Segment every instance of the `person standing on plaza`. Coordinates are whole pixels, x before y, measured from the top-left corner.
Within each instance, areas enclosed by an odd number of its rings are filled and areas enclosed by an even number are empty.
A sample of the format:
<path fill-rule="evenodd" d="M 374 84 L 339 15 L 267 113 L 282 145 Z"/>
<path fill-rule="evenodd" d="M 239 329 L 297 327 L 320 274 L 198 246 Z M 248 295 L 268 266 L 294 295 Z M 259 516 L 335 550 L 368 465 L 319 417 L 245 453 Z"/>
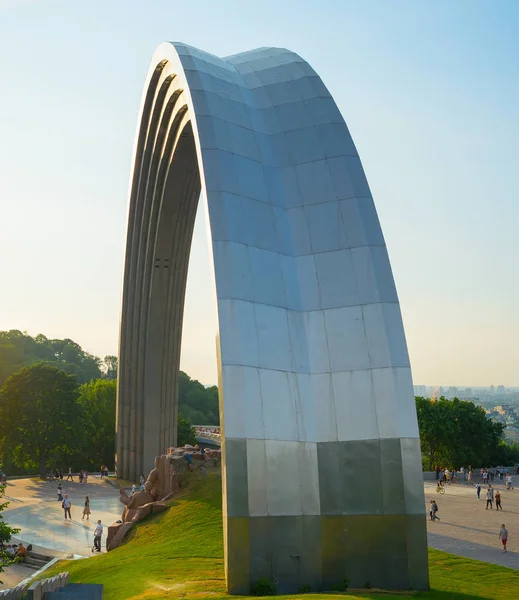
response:
<path fill-rule="evenodd" d="M 506 488 L 507 490 L 514 489 L 512 485 L 512 479 L 511 475 L 507 475 L 506 480 Z"/>
<path fill-rule="evenodd" d="M 508 532 L 506 528 L 505 529 L 505 524 L 501 524 L 501 529 L 499 535 L 499 540 L 500 538 L 503 546 L 503 552 L 507 552 L 507 548 L 506 548 L 508 536 Z"/>
<path fill-rule="evenodd" d="M 86 517 L 87 522 L 89 519 L 89 515 L 91 514 L 90 507 L 90 503 L 89 498 L 90 497 L 86 496 L 84 506 L 82 520 Z"/>
<path fill-rule="evenodd" d="M 68 480 L 74 481 L 73 478 L 72 471 L 71 467 L 69 467 L 68 474 L 66 480 L 66 481 L 70 481 Z"/>
<path fill-rule="evenodd" d="M 429 506 L 429 510 L 430 520 L 433 521 L 434 521 L 433 505 L 433 501 L 431 498 Z"/>
<path fill-rule="evenodd" d="M 63 473 L 63 469 L 60 469 L 59 473 L 59 477 L 60 481 L 63 481 L 63 477 L 64 477 Z"/>
<path fill-rule="evenodd" d="M 95 549 L 97 552 L 101 552 L 101 541 L 103 530 L 103 526 L 101 520 L 98 520 L 94 534 L 94 545 Z"/>
<path fill-rule="evenodd" d="M 432 503 L 432 510 L 433 516 L 432 520 L 434 521 L 437 520 L 435 519 L 440 520 L 438 516 L 437 515 L 438 510 L 438 506 L 435 500 L 433 500 Z"/>
<path fill-rule="evenodd" d="M 494 493 L 492 488 L 489 484 L 486 494 L 486 508 L 487 510 L 490 504 L 490 509 L 492 510 L 493 501 L 494 497 Z"/>
<path fill-rule="evenodd" d="M 478 483 L 476 485 L 476 492 L 478 500 L 480 500 L 481 486 L 478 481 Z"/>
<path fill-rule="evenodd" d="M 496 490 L 495 495 L 496 510 L 500 510 L 499 509 L 503 510 L 501 504 L 501 495 L 499 490 Z"/>
<path fill-rule="evenodd" d="M 67 513 L 69 518 L 71 521 L 71 511 L 70 513 L 71 506 L 71 502 L 66 493 L 65 495 L 62 504 L 62 509 L 63 507 L 64 511 L 65 520 L 67 520 Z"/>

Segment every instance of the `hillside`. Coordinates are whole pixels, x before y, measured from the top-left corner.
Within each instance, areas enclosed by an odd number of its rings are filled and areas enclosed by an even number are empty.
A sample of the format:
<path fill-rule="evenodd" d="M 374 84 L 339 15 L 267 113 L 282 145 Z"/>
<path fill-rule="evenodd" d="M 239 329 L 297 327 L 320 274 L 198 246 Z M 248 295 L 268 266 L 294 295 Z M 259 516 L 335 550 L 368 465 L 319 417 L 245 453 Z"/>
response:
<path fill-rule="evenodd" d="M 72 582 L 104 583 L 105 600 L 151 600 L 184 598 L 217 600 L 234 598 L 225 593 L 223 554 L 221 499 L 221 479 L 218 473 L 212 471 L 205 477 L 195 474 L 190 486 L 175 501 L 168 513 L 154 516 L 137 526 L 123 546 L 111 552 L 85 560 L 63 562 L 49 574 L 69 570 Z M 431 584 L 434 591 L 410 595 L 414 598 L 433 600 L 509 600 L 519 597 L 519 572 L 501 567 L 450 555 L 430 549 Z M 401 599 L 404 595 L 376 593 L 366 590 L 345 595 L 350 599 Z M 301 594 L 290 598 L 338 600 L 345 594 Z"/>

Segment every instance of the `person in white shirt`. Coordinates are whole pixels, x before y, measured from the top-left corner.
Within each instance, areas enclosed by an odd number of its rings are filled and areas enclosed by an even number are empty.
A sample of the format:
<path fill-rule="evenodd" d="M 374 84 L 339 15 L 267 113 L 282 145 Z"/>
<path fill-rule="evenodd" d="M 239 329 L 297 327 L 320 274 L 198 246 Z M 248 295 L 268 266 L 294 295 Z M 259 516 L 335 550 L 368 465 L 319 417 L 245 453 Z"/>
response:
<path fill-rule="evenodd" d="M 101 541 L 103 530 L 103 526 L 101 520 L 98 520 L 94 534 L 94 545 L 95 549 L 97 552 L 101 552 Z"/>
<path fill-rule="evenodd" d="M 71 506 L 71 502 L 68 497 L 68 495 L 65 495 L 62 503 L 62 507 L 64 511 L 65 520 L 67 520 L 67 513 L 69 518 L 71 521 L 71 511 L 70 513 Z"/>
<path fill-rule="evenodd" d="M 133 495 L 136 491 L 136 486 L 135 482 L 132 486 L 132 493 Z"/>

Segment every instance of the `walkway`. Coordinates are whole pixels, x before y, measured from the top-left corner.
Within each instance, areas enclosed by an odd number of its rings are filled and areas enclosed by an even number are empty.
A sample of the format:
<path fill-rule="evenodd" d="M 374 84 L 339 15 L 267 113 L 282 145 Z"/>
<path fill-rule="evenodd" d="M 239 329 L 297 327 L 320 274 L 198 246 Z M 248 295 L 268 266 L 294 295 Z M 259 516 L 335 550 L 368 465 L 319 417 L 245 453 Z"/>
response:
<path fill-rule="evenodd" d="M 120 503 L 118 491 L 112 486 L 99 478 L 90 476 L 87 484 L 79 484 L 77 479 L 73 482 L 63 482 L 63 493 L 68 494 L 72 504 L 71 512 L 72 520 L 65 521 L 61 503 L 57 499 L 57 482 L 43 482 L 37 479 L 21 479 L 8 482 L 5 499 L 10 501 L 9 507 L 3 514 L 6 520 L 11 526 L 20 528 L 21 532 L 16 536 L 26 544 L 31 543 L 64 554 L 76 554 L 88 556 L 93 542 L 93 533 L 97 520 L 101 519 L 106 529 L 111 523 L 120 518 L 123 507 Z M 86 494 L 90 499 L 91 513 L 89 522 L 81 519 Z"/>
<path fill-rule="evenodd" d="M 475 487 L 463 484 L 447 485 L 445 495 L 436 494 L 436 482 L 424 482 L 426 505 L 428 537 L 429 546 L 458 555 L 510 567 L 519 570 L 519 489 L 506 491 L 504 483 L 495 480 L 492 485 L 501 492 L 503 511 L 496 511 L 495 504 L 493 510 L 486 510 L 485 489 L 482 485 L 481 500 L 477 500 Z M 509 531 L 508 553 L 503 553 L 498 535 L 502 522 Z M 430 499 L 435 499 L 438 505 L 440 521 L 432 523 L 428 517 Z M 519 477 L 514 477 L 514 487 L 519 481 Z"/>

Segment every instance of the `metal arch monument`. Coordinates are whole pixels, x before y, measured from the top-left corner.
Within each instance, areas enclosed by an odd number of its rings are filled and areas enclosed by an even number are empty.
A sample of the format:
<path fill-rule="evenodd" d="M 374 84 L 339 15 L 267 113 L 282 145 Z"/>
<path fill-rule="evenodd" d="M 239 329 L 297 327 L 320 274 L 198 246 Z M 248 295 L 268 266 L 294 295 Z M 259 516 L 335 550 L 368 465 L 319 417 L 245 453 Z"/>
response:
<path fill-rule="evenodd" d="M 249 593 L 251 583 L 261 578 L 276 580 L 280 592 L 298 591 L 305 584 L 317 592 L 349 577 L 353 586 L 424 589 L 428 587 L 427 549 L 420 448 L 409 360 L 396 290 L 381 228 L 357 151 L 335 102 L 315 71 L 295 53 L 280 48 L 263 48 L 222 59 L 183 44 L 164 43 L 156 51 L 145 84 L 133 161 L 121 326 L 117 426 L 117 468 L 120 476 L 133 480 L 153 466 L 154 457 L 176 443 L 177 383 L 186 279 L 195 214 L 200 196 L 209 220 L 218 316 L 217 342 L 223 458 L 223 507 L 226 579 L 229 593 Z"/>

